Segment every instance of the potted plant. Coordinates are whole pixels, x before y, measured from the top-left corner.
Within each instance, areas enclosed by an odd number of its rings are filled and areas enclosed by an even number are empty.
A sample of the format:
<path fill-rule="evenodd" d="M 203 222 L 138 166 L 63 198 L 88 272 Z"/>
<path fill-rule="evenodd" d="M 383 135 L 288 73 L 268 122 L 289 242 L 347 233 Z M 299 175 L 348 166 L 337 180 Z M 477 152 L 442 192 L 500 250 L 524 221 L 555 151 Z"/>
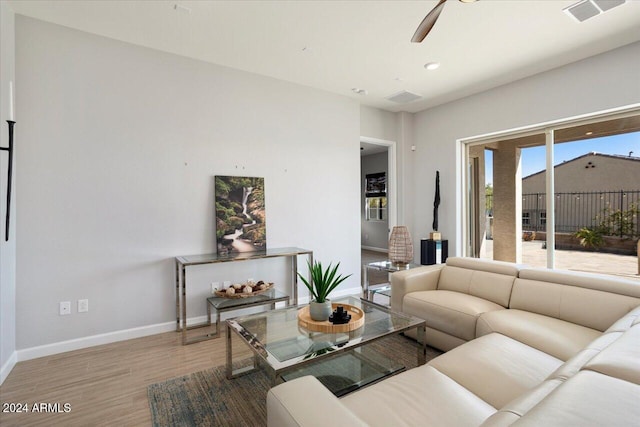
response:
<path fill-rule="evenodd" d="M 302 275 L 299 272 L 298 275 L 312 295 L 313 299 L 310 303 L 310 315 L 313 321 L 326 321 L 332 313 L 332 307 L 328 295 L 339 285 L 352 275 L 350 274 L 346 276 L 338 275 L 337 271 L 340 264 L 339 262 L 332 268 L 331 262 L 326 269 L 323 269 L 321 262 L 317 261 L 312 264 L 307 262 L 310 274 L 310 282 Z"/>

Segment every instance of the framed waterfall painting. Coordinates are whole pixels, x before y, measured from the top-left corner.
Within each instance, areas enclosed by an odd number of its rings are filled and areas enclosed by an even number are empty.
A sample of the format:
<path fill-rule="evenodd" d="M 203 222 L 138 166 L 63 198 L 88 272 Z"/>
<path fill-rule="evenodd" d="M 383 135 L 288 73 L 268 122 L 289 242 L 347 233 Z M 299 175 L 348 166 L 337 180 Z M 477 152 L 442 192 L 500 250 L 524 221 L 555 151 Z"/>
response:
<path fill-rule="evenodd" d="M 220 255 L 236 252 L 246 252 L 266 250 L 266 224 L 264 186 L 264 178 L 228 176 L 215 176 L 215 211 L 217 250 Z"/>

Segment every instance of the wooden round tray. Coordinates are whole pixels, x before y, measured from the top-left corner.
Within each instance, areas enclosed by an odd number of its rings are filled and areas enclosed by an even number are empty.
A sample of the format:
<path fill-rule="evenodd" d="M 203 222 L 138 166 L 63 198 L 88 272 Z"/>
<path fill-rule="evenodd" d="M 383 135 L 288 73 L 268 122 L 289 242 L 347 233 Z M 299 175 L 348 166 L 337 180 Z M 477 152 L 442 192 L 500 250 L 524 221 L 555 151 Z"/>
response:
<path fill-rule="evenodd" d="M 267 288 L 263 290 L 255 291 L 249 294 L 245 294 L 241 292 L 236 293 L 232 295 L 227 295 L 225 291 L 215 291 L 215 294 L 217 297 L 233 299 L 242 298 L 246 298 L 264 293 L 272 289 L 274 285 L 273 283 L 267 283 L 268 287 Z"/>
<path fill-rule="evenodd" d="M 335 310 L 338 306 L 342 306 L 351 316 L 351 320 L 346 324 L 339 324 L 335 325 L 328 321 L 316 321 L 311 319 L 308 305 L 298 311 L 298 325 L 310 331 L 330 333 L 349 332 L 357 329 L 364 325 L 365 315 L 364 311 L 358 307 L 347 304 L 332 303 L 332 310 Z"/>

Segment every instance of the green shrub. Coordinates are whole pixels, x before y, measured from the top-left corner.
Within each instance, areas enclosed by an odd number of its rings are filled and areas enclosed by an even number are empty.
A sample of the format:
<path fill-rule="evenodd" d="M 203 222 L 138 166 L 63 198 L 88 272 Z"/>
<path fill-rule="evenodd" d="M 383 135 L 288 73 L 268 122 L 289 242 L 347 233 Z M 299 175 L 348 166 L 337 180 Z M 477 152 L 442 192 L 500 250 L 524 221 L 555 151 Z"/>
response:
<path fill-rule="evenodd" d="M 583 227 L 573 235 L 580 240 L 580 244 L 584 247 L 589 248 L 597 248 L 601 247 L 604 243 L 603 235 L 601 230 L 597 229 L 592 229 L 587 227 Z"/>

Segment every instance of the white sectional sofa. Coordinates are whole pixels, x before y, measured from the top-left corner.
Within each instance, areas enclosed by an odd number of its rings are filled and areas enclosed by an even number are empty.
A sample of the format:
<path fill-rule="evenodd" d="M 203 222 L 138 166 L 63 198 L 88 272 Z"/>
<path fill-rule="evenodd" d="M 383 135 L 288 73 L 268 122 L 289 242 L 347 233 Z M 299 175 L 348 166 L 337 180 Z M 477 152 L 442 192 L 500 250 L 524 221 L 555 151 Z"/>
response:
<path fill-rule="evenodd" d="M 424 318 L 428 325 L 427 344 L 448 351 L 428 363 L 338 399 L 312 377 L 305 377 L 274 387 L 267 396 L 268 425 L 273 426 L 319 426 L 337 422 L 342 425 L 371 426 L 611 426 L 640 425 L 640 282 L 596 275 L 528 268 L 513 264 L 473 259 L 450 258 L 445 265 L 424 267 L 392 274 L 392 308 Z"/>

